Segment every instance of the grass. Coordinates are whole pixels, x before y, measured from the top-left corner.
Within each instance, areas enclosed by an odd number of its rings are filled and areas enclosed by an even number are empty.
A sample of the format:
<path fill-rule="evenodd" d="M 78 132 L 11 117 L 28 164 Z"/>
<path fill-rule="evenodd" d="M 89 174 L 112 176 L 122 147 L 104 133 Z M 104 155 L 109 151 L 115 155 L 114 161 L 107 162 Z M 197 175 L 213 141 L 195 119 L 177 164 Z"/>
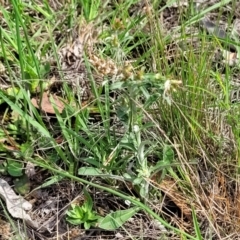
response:
<path fill-rule="evenodd" d="M 35 191 L 49 192 L 52 199 L 60 195 L 59 217 L 66 223 L 67 214 L 60 214 L 65 210 L 78 222 L 94 230 L 100 228 L 103 234 L 118 231 L 128 239 L 233 239 L 239 235 L 239 216 L 238 209 L 239 148 L 238 104 L 230 101 L 232 82 L 239 71 L 239 65 L 231 66 L 222 62 L 214 65 L 214 50 L 227 40 L 209 36 L 196 25 L 201 16 L 211 12 L 224 14 L 227 23 L 234 17 L 221 12 L 225 4 L 231 7 L 231 1 L 221 1 L 194 15 L 191 4 L 186 8 L 174 8 L 163 1 L 143 1 L 143 6 L 138 7 L 139 1 L 76 1 L 52 3 L 46 2 L 33 2 L 12 0 L 7 6 L 0 6 L 2 16 L 0 59 L 6 69 L 1 74 L 0 91 L 1 117 L 0 140 L 0 170 L 3 178 L 7 178 L 12 183 L 27 177 L 28 187 L 23 184 L 22 189 L 13 188 L 28 200 L 32 198 L 40 200 L 32 195 Z M 2 204 L 4 219 L 14 225 L 13 239 L 22 239 L 22 231 L 28 232 L 27 228 L 17 229 L 17 219 L 12 219 Z M 49 236 L 34 229 L 36 235 L 31 239 L 43 239 Z M 92 92 L 85 100 L 81 92 L 87 85 Z M 164 14 L 171 11 L 167 17 L 175 19 L 169 29 Z M 34 175 L 29 174 L 27 163 L 34 164 Z M 69 208 L 80 195 L 82 197 L 76 208 Z M 54 114 L 48 114 L 49 101 L 53 104 Z M 137 230 L 139 226 L 150 231 L 153 235 Z M 64 182 L 73 187 L 59 190 Z M 34 105 L 32 99 L 39 99 L 39 106 Z M 56 223 L 54 234 L 59 237 L 58 227 Z M 75 41 L 76 34 L 80 34 L 80 43 Z M 153 228 L 153 218 L 160 224 Z M 133 216 L 134 226 L 128 224 Z M 146 222 L 147 226 L 141 225 L 141 221 Z M 57 100 L 65 107 L 59 107 Z M 177 9 L 182 11 L 178 17 Z M 65 229 L 66 233 L 70 234 L 70 230 Z M 47 91 L 49 98 L 44 97 Z M 70 223 L 69 228 L 75 229 Z"/>

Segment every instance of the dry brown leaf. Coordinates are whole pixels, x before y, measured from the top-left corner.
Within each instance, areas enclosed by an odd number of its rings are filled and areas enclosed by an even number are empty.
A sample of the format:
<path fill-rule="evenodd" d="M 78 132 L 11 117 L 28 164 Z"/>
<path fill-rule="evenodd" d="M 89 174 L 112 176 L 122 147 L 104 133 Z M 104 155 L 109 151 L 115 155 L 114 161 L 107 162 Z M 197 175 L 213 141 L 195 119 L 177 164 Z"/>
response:
<path fill-rule="evenodd" d="M 237 52 L 228 52 L 230 51 L 223 50 L 223 58 L 225 59 L 222 61 L 230 66 L 233 66 L 237 64 L 239 59 L 238 54 Z"/>
<path fill-rule="evenodd" d="M 19 195 L 16 195 L 15 193 L 10 186 L 5 180 L 1 179 L 0 180 L 0 197 L 6 204 L 8 211 L 11 215 L 12 217 L 22 219 L 29 225 L 35 228 L 38 228 L 38 224 L 32 220 L 30 216 L 26 211 L 27 211 L 31 210 L 32 206 L 32 204 Z"/>
<path fill-rule="evenodd" d="M 63 113 L 62 112 L 65 106 L 63 102 L 60 97 L 46 93 L 45 91 L 42 96 L 41 107 L 39 106 L 40 100 L 40 99 L 36 97 L 31 99 L 32 104 L 37 108 L 42 110 L 43 111 L 47 113 L 54 114 L 55 114 L 54 106 L 59 112 L 59 113 Z"/>

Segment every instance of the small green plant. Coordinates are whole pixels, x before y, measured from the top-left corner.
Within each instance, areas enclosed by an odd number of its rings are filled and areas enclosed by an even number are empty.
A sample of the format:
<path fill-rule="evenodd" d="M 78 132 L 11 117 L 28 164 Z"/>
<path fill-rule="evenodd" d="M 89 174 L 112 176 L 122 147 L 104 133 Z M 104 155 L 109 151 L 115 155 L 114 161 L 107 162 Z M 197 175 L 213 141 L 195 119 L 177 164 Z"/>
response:
<path fill-rule="evenodd" d="M 81 206 L 73 204 L 71 206 L 72 209 L 67 212 L 67 216 L 66 220 L 70 223 L 74 225 L 78 225 L 83 224 L 85 229 L 89 229 L 92 226 L 107 230 L 115 230 L 120 227 L 130 218 L 137 213 L 140 209 L 140 208 L 136 206 L 128 209 L 115 211 L 116 212 L 112 212 L 104 217 L 102 217 L 95 212 L 93 210 L 93 202 L 91 197 L 88 192 L 84 189 L 85 199 L 85 203 Z"/>
<path fill-rule="evenodd" d="M 97 215 L 93 210 L 93 202 L 88 192 L 84 189 L 85 199 L 84 205 L 80 206 L 73 204 L 71 206 L 72 209 L 67 212 L 67 218 L 66 218 L 68 222 L 74 225 L 77 225 L 84 224 L 84 228 L 87 229 L 88 229 L 92 226 L 96 226 L 96 224 L 101 216 Z"/>
<path fill-rule="evenodd" d="M 125 179 L 130 181 L 136 186 L 139 191 L 140 196 L 144 199 L 148 199 L 149 195 L 149 185 L 151 177 L 159 171 L 162 171 L 162 180 L 167 172 L 171 167 L 174 163 L 174 152 L 171 146 L 167 145 L 163 146 L 162 156 L 160 156 L 160 160 L 154 165 L 150 166 L 147 158 L 149 154 L 154 151 L 157 146 L 152 143 L 153 142 L 147 141 L 141 141 L 141 133 L 140 128 L 136 125 L 134 129 L 135 139 L 132 139 L 134 144 L 134 148 L 136 149 L 136 165 L 135 163 L 136 173 L 131 174 L 127 173 L 124 174 Z"/>
<path fill-rule="evenodd" d="M 71 205 L 72 209 L 67 212 L 68 218 L 67 216 L 67 221 L 70 223 L 74 225 L 78 225 L 83 224 L 85 229 L 89 229 L 91 226 L 95 226 L 99 217 L 99 216 L 94 213 L 91 208 L 89 208 L 88 204 L 85 202 L 82 206 L 78 206 L 74 204 Z"/>
<path fill-rule="evenodd" d="M 99 8 L 101 3 L 101 1 L 97 0 L 90 1 L 82 0 L 80 1 L 83 8 L 84 16 L 87 21 L 91 21 L 92 20 L 96 17 L 97 17 Z"/>

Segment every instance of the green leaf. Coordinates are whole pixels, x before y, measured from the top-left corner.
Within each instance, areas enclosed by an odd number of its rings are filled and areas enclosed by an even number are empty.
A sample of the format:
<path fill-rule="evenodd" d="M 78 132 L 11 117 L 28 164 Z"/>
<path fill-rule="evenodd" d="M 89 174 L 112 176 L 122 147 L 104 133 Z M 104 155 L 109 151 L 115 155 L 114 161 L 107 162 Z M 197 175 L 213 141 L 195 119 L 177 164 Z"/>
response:
<path fill-rule="evenodd" d="M 117 117 L 123 122 L 126 124 L 128 123 L 129 117 L 129 109 L 125 106 L 122 105 L 118 107 L 117 106 L 116 111 Z"/>
<path fill-rule="evenodd" d="M 117 81 L 119 82 L 115 82 L 111 84 L 110 89 L 111 90 L 122 89 L 126 87 L 126 83 L 123 81 Z"/>
<path fill-rule="evenodd" d="M 132 183 L 134 184 L 132 185 L 138 185 L 142 182 L 143 178 L 142 177 L 138 177 L 134 179 Z"/>
<path fill-rule="evenodd" d="M 84 187 L 84 192 L 85 200 L 84 205 L 86 206 L 86 210 L 89 211 L 91 211 L 93 206 L 93 202 L 91 196 L 90 195 Z"/>
<path fill-rule="evenodd" d="M 11 97 L 17 97 L 21 99 L 23 99 L 23 94 L 22 94 L 20 89 L 16 87 L 10 87 L 12 88 L 8 88 L 6 91 L 7 95 Z"/>
<path fill-rule="evenodd" d="M 1 98 L 15 111 L 19 114 L 23 116 L 25 120 L 26 120 L 42 134 L 43 136 L 48 137 L 51 139 L 51 136 L 49 132 L 41 125 L 34 119 L 20 108 L 19 106 L 15 104 L 6 96 L 5 95 L 1 90 L 0 92 L 0 98 Z"/>
<path fill-rule="evenodd" d="M 86 222 L 84 222 L 84 228 L 87 230 L 90 228 L 91 224 L 92 223 Z"/>
<path fill-rule="evenodd" d="M 74 219 L 70 217 L 66 217 L 68 218 L 66 220 L 73 225 L 79 225 L 83 223 L 81 219 Z"/>
<path fill-rule="evenodd" d="M 123 176 L 125 179 L 131 181 L 133 178 L 130 174 L 126 173 L 124 173 Z"/>
<path fill-rule="evenodd" d="M 2 174 L 6 174 L 7 170 L 7 165 L 3 162 L 4 163 L 0 163 L 0 176 Z M 1 147 L 0 145 L 0 149 L 1 151 Z"/>
<path fill-rule="evenodd" d="M 92 212 L 88 212 L 88 221 L 93 221 L 98 220 L 100 216 L 99 216 Z"/>
<path fill-rule="evenodd" d="M 120 210 L 109 214 L 101 220 L 98 226 L 103 229 L 108 230 L 114 230 L 118 228 L 123 225 L 126 221 L 138 212 L 140 208 L 138 207 L 134 207 L 126 210 Z"/>
<path fill-rule="evenodd" d="M 72 211 L 73 216 L 75 216 L 75 217 L 80 219 L 83 220 L 85 212 L 83 207 L 77 206 L 76 205 Z"/>
<path fill-rule="evenodd" d="M 152 143 L 149 141 L 144 141 L 142 142 L 141 142 L 138 148 L 138 161 L 142 168 L 147 168 L 147 159 L 145 158 L 145 154 L 144 149 L 145 145 L 150 144 Z"/>
<path fill-rule="evenodd" d="M 50 177 L 49 180 L 47 180 L 41 185 L 34 189 L 37 190 L 43 188 L 45 188 L 57 183 L 61 181 L 64 177 L 59 175 L 55 175 L 55 176 Z"/>
<path fill-rule="evenodd" d="M 68 211 L 67 212 L 68 217 L 72 219 L 80 219 L 82 221 L 84 214 L 84 213 L 81 207 L 73 205 L 71 205 L 72 209 Z"/>
<path fill-rule="evenodd" d="M 105 174 L 99 169 L 92 167 L 83 167 L 78 170 L 78 175 L 89 176 L 97 176 Z"/>
<path fill-rule="evenodd" d="M 10 175 L 14 177 L 18 177 L 23 175 L 22 171 L 23 167 L 22 163 L 17 161 L 12 160 L 8 160 L 7 163 L 7 170 Z"/>
<path fill-rule="evenodd" d="M 49 73 L 51 69 L 50 68 L 50 63 L 48 62 L 44 64 L 41 64 L 40 66 L 40 70 L 39 68 L 40 72 L 40 73 L 42 77 L 47 76 L 45 75 Z"/>
<path fill-rule="evenodd" d="M 193 219 L 194 227 L 197 237 L 198 240 L 202 240 L 203 239 L 201 233 L 200 227 L 199 226 L 196 215 L 194 208 L 192 206 L 192 215 Z"/>
<path fill-rule="evenodd" d="M 115 179 L 122 181 L 124 180 L 124 178 L 120 176 L 109 174 L 103 173 L 100 169 L 92 167 L 83 167 L 78 170 L 78 174 L 84 176 L 99 176 L 103 178 L 104 177 L 108 178 Z"/>
<path fill-rule="evenodd" d="M 28 143 L 21 144 L 20 149 L 24 157 L 27 158 L 31 157 L 33 155 L 34 151 L 33 147 L 31 143 L 27 142 Z"/>
<path fill-rule="evenodd" d="M 140 196 L 144 199 L 148 199 L 149 187 L 148 183 L 144 181 L 144 183 L 143 181 L 140 187 L 140 192 L 139 190 Z"/>
<path fill-rule="evenodd" d="M 174 152 L 171 146 L 167 145 L 164 145 L 163 152 L 163 161 L 166 162 L 170 163 L 173 162 L 174 158 Z"/>
<path fill-rule="evenodd" d="M 25 195 L 30 192 L 30 183 L 29 179 L 27 175 L 24 175 L 19 178 L 18 178 L 13 181 L 14 183 L 14 188 L 16 192 L 22 195 Z"/>

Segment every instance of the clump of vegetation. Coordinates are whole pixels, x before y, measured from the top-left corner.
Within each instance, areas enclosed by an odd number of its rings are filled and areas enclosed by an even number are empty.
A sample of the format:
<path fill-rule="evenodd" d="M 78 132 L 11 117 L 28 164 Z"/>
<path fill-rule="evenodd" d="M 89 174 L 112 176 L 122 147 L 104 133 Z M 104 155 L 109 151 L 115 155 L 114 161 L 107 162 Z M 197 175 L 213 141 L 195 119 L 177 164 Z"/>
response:
<path fill-rule="evenodd" d="M 15 186 L 14 190 L 28 201 L 34 203 L 27 220 L 15 219 L 8 211 L 8 205 L 3 202 L 1 206 L 6 220 L 11 223 L 14 238 L 44 239 L 58 236 L 72 238 L 82 236 L 88 239 L 92 234 L 97 238 L 103 235 L 109 240 L 119 236 L 128 239 L 233 239 L 239 235 L 239 192 L 238 188 L 239 110 L 238 102 L 239 50 L 239 37 L 237 25 L 232 23 L 236 17 L 237 1 L 226 0 L 211 4 L 197 5 L 191 2 L 134 0 L 128 1 L 48 1 L 28 1 L 12 0 L 1 5 L 0 52 L 0 176 Z M 220 26 L 219 19 L 226 25 L 225 29 Z M 0 236 L 5 232 L 0 227 Z M 212 20 L 206 19 L 209 13 Z"/>

